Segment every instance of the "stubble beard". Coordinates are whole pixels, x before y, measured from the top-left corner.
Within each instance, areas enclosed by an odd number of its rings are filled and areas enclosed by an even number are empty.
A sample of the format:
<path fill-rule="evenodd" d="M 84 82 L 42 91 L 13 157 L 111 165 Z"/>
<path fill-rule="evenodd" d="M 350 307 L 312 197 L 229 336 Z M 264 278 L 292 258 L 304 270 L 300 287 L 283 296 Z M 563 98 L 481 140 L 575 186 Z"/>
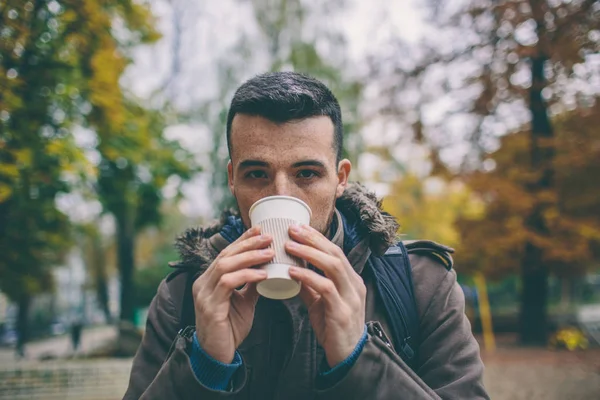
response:
<path fill-rule="evenodd" d="M 326 223 L 322 228 L 323 229 L 318 229 L 321 234 L 322 234 L 330 240 L 333 236 L 335 232 L 330 232 L 332 225 L 333 219 L 335 215 L 337 196 L 334 194 L 330 212 L 329 213 L 328 219 Z"/>

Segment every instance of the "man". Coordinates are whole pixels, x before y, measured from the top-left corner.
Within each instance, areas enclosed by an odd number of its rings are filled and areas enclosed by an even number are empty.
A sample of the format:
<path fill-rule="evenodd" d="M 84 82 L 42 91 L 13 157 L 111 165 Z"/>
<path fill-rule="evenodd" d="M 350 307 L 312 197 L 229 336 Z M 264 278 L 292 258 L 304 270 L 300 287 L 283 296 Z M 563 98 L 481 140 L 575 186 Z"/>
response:
<path fill-rule="evenodd" d="M 191 229 L 178 239 L 182 272 L 162 282 L 151 305 L 143 341 L 134 360 L 126 399 L 439 399 L 488 399 L 482 383 L 483 364 L 464 312 L 464 298 L 453 272 L 431 257 L 410 255 L 419 321 L 416 368 L 411 369 L 394 350 L 397 343 L 387 345 L 381 336 L 389 334 L 389 320 L 373 283 L 373 274 L 365 266 L 370 256 L 384 253 L 396 243 L 397 222 L 379 209 L 380 202 L 360 185 L 347 183 L 352 164 L 342 157 L 342 122 L 339 104 L 328 88 L 318 81 L 300 74 L 285 72 L 261 75 L 243 84 L 234 95 L 227 120 L 227 135 L 230 158 L 228 166 L 229 187 L 236 200 L 240 214 L 226 214 L 220 223 L 204 229 Z M 308 204 L 313 212 L 310 225 L 292 228 L 286 251 L 307 261 L 309 269 L 292 268 L 289 275 L 303 284 L 299 297 L 281 301 L 259 297 L 255 284 L 266 278 L 265 272 L 252 268 L 273 258 L 269 236 L 260 234 L 260 227 L 250 227 L 249 208 L 256 200 L 271 195 L 295 196 Z M 196 327 L 179 332 L 181 304 L 188 290 Z M 193 286 L 174 285 L 177 280 L 193 271 Z M 384 333 L 375 335 L 373 321 L 378 322 Z"/>

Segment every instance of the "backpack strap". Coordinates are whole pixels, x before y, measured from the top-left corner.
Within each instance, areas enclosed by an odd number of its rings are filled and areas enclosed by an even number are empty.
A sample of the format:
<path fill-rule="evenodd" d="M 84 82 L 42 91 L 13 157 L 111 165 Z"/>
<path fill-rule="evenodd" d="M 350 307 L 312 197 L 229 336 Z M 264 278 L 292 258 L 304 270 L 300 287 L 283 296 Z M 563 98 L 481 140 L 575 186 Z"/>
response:
<path fill-rule="evenodd" d="M 377 291 L 389 318 L 392 340 L 398 353 L 405 362 L 414 370 L 416 366 L 416 351 L 419 341 L 419 321 L 412 279 L 412 269 L 408 257 L 408 253 L 403 243 L 399 242 L 396 246 L 390 247 L 383 256 L 371 256 L 368 261 L 374 275 Z"/>
<path fill-rule="evenodd" d="M 451 254 L 454 253 L 454 249 L 432 241 L 426 240 L 412 240 L 408 241 L 403 241 L 408 253 L 421 255 L 429 257 L 439 262 L 448 270 L 452 269 L 454 263 Z"/>
<path fill-rule="evenodd" d="M 454 264 L 450 254 L 455 251 L 451 248 L 431 241 L 421 240 L 398 242 L 395 246 L 390 247 L 383 256 L 371 256 L 368 261 L 373 272 L 378 293 L 388 315 L 392 338 L 398 353 L 407 364 L 414 370 L 418 358 L 416 353 L 420 342 L 419 332 L 420 322 L 416 302 L 409 254 L 416 254 L 430 257 L 441 263 L 446 269 L 450 270 Z"/>
<path fill-rule="evenodd" d="M 196 275 L 196 271 L 182 268 L 171 273 L 166 279 L 169 290 L 175 301 L 176 310 L 179 314 L 179 329 L 180 331 L 195 324 L 195 313 L 193 305 L 192 292 L 192 288 Z"/>

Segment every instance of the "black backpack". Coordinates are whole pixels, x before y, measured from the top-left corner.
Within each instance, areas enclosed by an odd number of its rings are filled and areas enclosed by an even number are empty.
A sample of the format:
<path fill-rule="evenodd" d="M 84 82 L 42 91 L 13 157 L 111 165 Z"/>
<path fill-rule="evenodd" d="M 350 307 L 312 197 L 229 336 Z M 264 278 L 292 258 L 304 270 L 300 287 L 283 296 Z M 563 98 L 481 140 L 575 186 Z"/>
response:
<path fill-rule="evenodd" d="M 378 293 L 387 313 L 394 347 L 402 359 L 414 370 L 416 367 L 417 355 L 416 351 L 419 344 L 419 318 L 415 299 L 411 267 L 408 254 L 418 254 L 431 257 L 440 262 L 449 270 L 453 267 L 453 262 L 451 257 L 452 249 L 430 241 L 409 241 L 398 243 L 394 246 L 389 248 L 383 256 L 369 256 L 366 267 L 370 268 L 373 274 Z M 192 286 L 198 274 L 186 269 L 181 269 L 170 274 L 166 280 L 169 285 L 179 287 L 170 287 L 170 293 L 180 293 L 183 288 L 183 295 L 179 308 L 180 334 L 186 328 L 195 324 L 195 319 L 192 295 Z M 376 331 L 377 335 L 386 340 L 382 331 Z"/>

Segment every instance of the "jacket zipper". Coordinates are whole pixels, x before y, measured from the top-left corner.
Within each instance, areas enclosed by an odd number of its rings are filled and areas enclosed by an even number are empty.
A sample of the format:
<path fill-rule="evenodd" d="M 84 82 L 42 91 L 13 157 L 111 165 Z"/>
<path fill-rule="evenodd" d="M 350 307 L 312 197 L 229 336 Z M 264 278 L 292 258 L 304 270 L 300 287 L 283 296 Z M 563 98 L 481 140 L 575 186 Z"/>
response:
<path fill-rule="evenodd" d="M 384 280 L 381 280 L 382 285 L 385 290 L 394 303 L 395 306 L 401 310 L 400 319 L 407 335 L 410 333 L 408 326 L 405 319 L 406 311 L 402 303 L 397 301 L 396 297 L 392 295 L 392 292 Z M 411 336 L 406 336 L 402 345 L 400 349 L 408 359 L 412 359 L 414 355 L 414 351 L 408 342 L 411 338 Z M 389 317 L 392 318 L 392 316 Z"/>
<path fill-rule="evenodd" d="M 373 321 L 375 322 L 370 322 L 366 325 L 372 329 L 373 334 L 377 337 L 381 339 L 388 348 L 393 349 L 392 344 L 386 333 L 384 331 L 379 321 Z"/>
<path fill-rule="evenodd" d="M 171 345 L 163 363 L 170 358 L 175 349 L 177 341 L 181 338 L 187 339 L 191 338 L 195 330 L 195 326 L 191 325 L 184 328 L 180 329 L 177 334 Z"/>

